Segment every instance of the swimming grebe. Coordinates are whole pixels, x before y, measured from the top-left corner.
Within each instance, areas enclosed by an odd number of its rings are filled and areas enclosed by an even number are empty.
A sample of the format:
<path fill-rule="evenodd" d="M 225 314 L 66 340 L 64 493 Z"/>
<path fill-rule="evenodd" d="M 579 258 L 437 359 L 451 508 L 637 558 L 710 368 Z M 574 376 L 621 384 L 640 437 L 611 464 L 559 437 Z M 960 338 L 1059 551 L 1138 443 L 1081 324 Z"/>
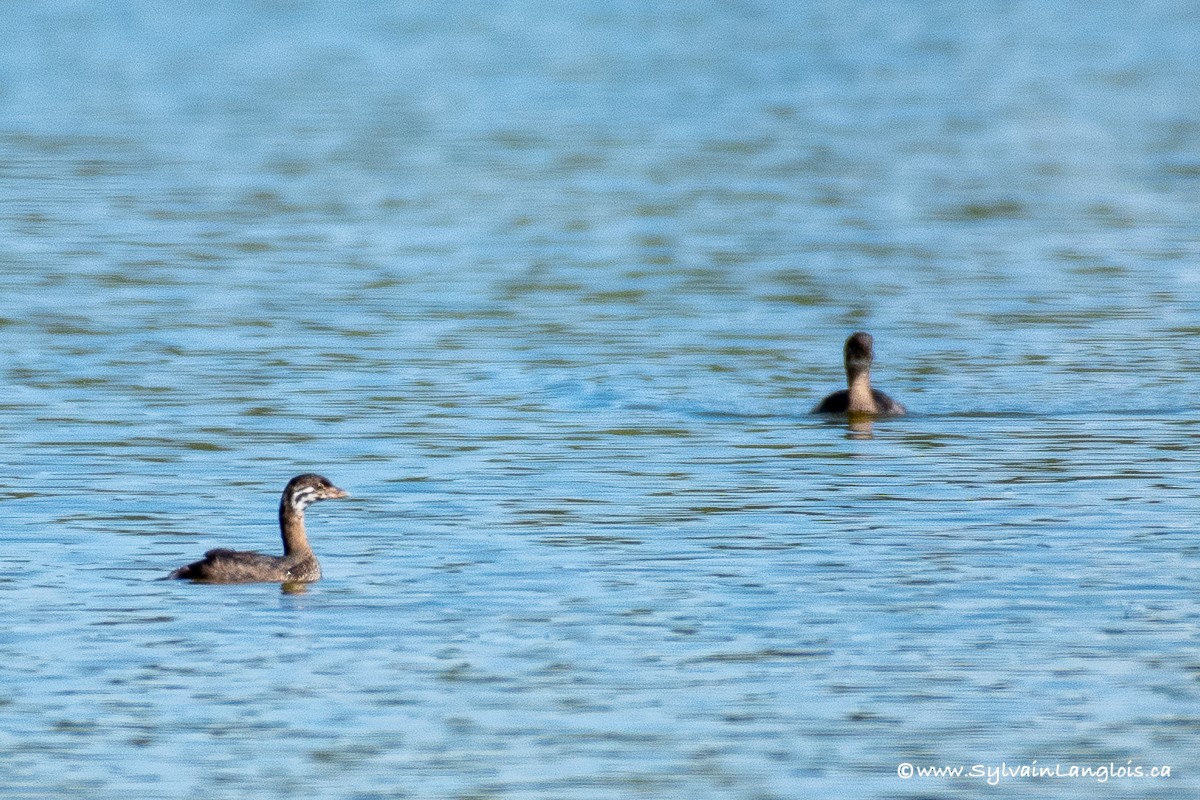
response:
<path fill-rule="evenodd" d="M 846 341 L 844 348 L 845 369 L 849 388 L 832 393 L 813 408 L 811 413 L 839 413 L 885 415 L 901 415 L 906 413 L 905 407 L 882 392 L 870 386 L 870 369 L 873 358 L 873 337 L 866 332 L 855 332 Z"/>
<path fill-rule="evenodd" d="M 282 494 L 279 510 L 279 519 L 285 554 L 281 558 L 255 552 L 215 549 L 207 552 L 203 560 L 178 568 L 166 577 L 214 583 L 271 582 L 299 583 L 317 581 L 321 576 L 320 566 L 306 538 L 304 512 L 307 507 L 318 500 L 346 498 L 350 495 L 322 476 L 309 473 L 294 477 L 287 485 Z"/>

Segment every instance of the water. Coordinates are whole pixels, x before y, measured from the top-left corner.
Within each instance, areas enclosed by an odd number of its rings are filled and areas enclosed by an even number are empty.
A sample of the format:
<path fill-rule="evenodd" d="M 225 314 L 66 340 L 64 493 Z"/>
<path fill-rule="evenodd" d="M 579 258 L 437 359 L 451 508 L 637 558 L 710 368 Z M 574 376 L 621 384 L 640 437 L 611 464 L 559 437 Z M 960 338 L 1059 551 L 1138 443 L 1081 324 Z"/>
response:
<path fill-rule="evenodd" d="M 0 795 L 7 797 L 700 798 L 1076 796 L 1191 798 L 1200 792 L 1197 423 L 1200 206 L 1199 18 L 1189 3 L 830 3 L 809 4 L 468 3 L 410 10 L 380 3 L 24 4 L 9 11 L 0 63 L 0 505 L 5 523 L 0 555 Z M 354 498 L 312 508 L 308 526 L 327 578 L 298 594 L 270 585 L 210 587 L 154 580 L 216 545 L 276 551 L 275 502 L 288 477 L 309 470 L 325 473 Z M 841 341 L 856 328 L 876 335 L 876 382 L 914 412 L 857 429 L 804 412 L 841 382 Z M 897 778 L 898 765 L 1016 767 L 1172 767 L 1171 778 L 969 778 Z"/>

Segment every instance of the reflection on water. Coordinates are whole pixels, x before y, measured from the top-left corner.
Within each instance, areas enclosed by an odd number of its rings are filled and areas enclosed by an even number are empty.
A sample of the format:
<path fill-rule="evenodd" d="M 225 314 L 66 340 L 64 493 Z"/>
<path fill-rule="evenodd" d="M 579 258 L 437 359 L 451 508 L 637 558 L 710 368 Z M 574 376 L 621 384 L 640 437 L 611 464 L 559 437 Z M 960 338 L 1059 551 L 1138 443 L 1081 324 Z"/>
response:
<path fill-rule="evenodd" d="M 981 793 L 984 781 L 896 777 L 897 765 L 1172 765 L 1170 781 L 1108 780 L 1106 797 L 1194 798 L 1197 683 L 1195 392 L 1197 169 L 1195 18 L 1170 4 L 1128 9 L 921 7 L 829 3 L 804 8 L 757 2 L 669 15 L 593 4 L 445 9 L 287 6 L 115 10 L 32 3 L 11 11 L 12 42 L 0 58 L 0 340 L 0 503 L 6 520 L 0 641 L 0 796 L 694 797 L 959 797 Z M 154 580 L 207 547 L 269 548 L 279 482 L 306 470 L 328 474 L 355 495 L 310 532 L 327 578 L 310 587 L 200 586 Z M 865 421 L 806 413 L 841 380 L 840 347 L 859 328 L 887 342 L 886 388 L 911 414 Z M 1006 797 L 1076 797 L 1090 782 L 1007 780 Z"/>
<path fill-rule="evenodd" d="M 873 419 L 871 415 L 852 413 L 847 415 L 846 425 L 848 430 L 848 437 L 855 439 L 871 439 L 873 435 Z"/>

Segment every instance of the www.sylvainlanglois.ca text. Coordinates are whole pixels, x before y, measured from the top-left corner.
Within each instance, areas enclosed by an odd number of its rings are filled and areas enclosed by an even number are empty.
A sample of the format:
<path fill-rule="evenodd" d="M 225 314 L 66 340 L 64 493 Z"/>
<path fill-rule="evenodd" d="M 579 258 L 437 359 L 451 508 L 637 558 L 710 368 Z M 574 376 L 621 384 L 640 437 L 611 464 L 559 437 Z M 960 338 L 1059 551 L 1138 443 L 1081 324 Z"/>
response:
<path fill-rule="evenodd" d="M 1148 766 L 1134 763 L 1131 759 L 1123 764 L 1112 762 L 1100 764 L 1042 764 L 1035 760 L 1025 764 L 1009 764 L 1003 761 L 998 765 L 977 764 L 948 766 L 918 765 L 908 762 L 901 762 L 897 767 L 897 775 L 901 780 L 920 779 L 952 779 L 983 780 L 990 785 L 998 785 L 1006 781 L 1074 779 L 1105 783 L 1114 780 L 1161 779 L 1171 777 L 1171 767 L 1167 765 Z"/>

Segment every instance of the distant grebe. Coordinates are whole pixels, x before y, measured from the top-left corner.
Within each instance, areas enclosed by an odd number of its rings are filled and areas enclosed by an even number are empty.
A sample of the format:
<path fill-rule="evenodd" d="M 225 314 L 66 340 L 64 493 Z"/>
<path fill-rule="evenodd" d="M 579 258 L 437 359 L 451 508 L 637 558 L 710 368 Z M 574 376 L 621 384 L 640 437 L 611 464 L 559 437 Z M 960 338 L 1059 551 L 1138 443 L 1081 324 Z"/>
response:
<path fill-rule="evenodd" d="M 297 476 L 288 483 L 282 494 L 279 510 L 279 520 L 285 553 L 281 558 L 255 552 L 215 549 L 207 552 L 203 560 L 178 568 L 166 577 L 214 583 L 271 582 L 297 583 L 318 581 L 321 576 L 320 566 L 307 540 L 304 521 L 304 510 L 318 500 L 345 498 L 349 495 L 322 476 L 310 473 Z"/>
<path fill-rule="evenodd" d="M 839 413 L 885 415 L 901 415 L 906 413 L 905 407 L 882 392 L 870 386 L 870 370 L 873 358 L 873 337 L 866 332 L 855 332 L 846 341 L 844 348 L 845 369 L 847 377 L 848 389 L 832 393 L 813 408 L 811 413 Z"/>

